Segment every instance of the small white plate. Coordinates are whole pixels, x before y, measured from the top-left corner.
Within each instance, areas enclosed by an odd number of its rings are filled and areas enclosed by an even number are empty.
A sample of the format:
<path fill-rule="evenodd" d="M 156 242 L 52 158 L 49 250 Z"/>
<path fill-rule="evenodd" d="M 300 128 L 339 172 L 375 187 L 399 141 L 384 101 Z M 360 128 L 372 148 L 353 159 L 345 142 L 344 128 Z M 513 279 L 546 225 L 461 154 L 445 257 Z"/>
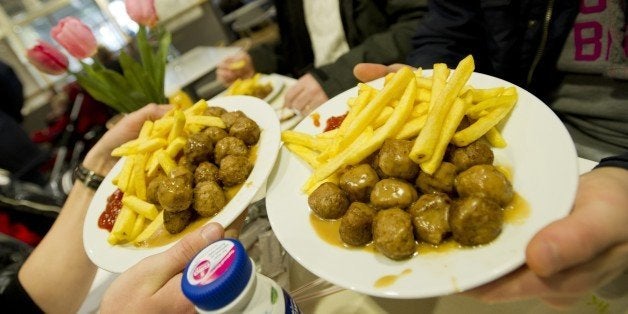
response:
<path fill-rule="evenodd" d="M 505 149 L 494 149 L 497 164 L 508 165 L 512 168 L 514 190 L 528 202 L 529 214 L 522 223 L 505 225 L 499 237 L 488 245 L 476 248 L 458 249 L 417 255 L 405 261 L 392 261 L 381 254 L 357 249 L 350 249 L 329 244 L 319 237 L 310 222 L 310 210 L 307 203 L 307 196 L 300 189 L 311 173 L 310 168 L 285 148 L 281 149 L 278 161 L 269 179 L 266 203 L 271 225 L 278 239 L 292 257 L 312 273 L 336 285 L 374 296 L 405 299 L 439 296 L 463 291 L 491 281 L 512 271 L 524 263 L 526 245 L 535 233 L 551 222 L 565 216 L 570 212 L 575 195 L 578 177 L 577 159 L 574 145 L 566 129 L 554 113 L 536 97 L 517 86 L 519 101 L 503 125 L 502 134 L 509 144 Z M 353 88 L 324 103 L 317 111 L 320 115 L 320 121 L 325 121 L 328 117 L 344 114 L 347 110 L 347 99 L 357 96 L 357 88 Z M 501 86 L 513 86 L 509 82 L 483 74 L 473 73 L 469 84 L 477 88 L 487 88 Z M 294 130 L 314 134 L 321 133 L 325 125 L 316 128 L 310 119 L 305 118 Z M 379 79 L 371 83 L 375 87 L 381 88 L 383 80 Z M 388 281 L 387 285 L 375 284 L 379 281 Z"/>
<path fill-rule="evenodd" d="M 262 131 L 260 138 L 257 159 L 251 173 L 234 198 L 211 220 L 226 226 L 233 222 L 249 204 L 258 191 L 264 184 L 275 162 L 280 145 L 280 126 L 275 112 L 260 99 L 248 96 L 229 96 L 209 101 L 209 106 L 218 106 L 230 111 L 240 110 L 257 123 Z M 112 169 L 96 192 L 87 212 L 83 230 L 83 236 L 84 246 L 88 256 L 98 267 L 114 273 L 121 273 L 144 258 L 161 252 L 171 247 L 175 243 L 153 248 L 137 248 L 130 244 L 112 246 L 107 241 L 109 232 L 98 227 L 97 222 L 106 205 L 106 200 L 117 188 L 110 182 L 122 168 L 122 159 Z"/>

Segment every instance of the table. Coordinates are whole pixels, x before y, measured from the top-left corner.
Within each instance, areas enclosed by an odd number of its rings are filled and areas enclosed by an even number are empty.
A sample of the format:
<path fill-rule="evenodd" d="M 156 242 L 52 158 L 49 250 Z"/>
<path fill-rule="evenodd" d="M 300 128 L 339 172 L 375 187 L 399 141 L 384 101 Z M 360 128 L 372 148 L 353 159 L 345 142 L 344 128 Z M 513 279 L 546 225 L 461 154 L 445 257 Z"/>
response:
<path fill-rule="evenodd" d="M 216 68 L 220 61 L 240 51 L 241 47 L 220 47 L 198 46 L 169 62 L 166 66 L 164 93 L 168 96 L 180 89 L 184 88 Z"/>

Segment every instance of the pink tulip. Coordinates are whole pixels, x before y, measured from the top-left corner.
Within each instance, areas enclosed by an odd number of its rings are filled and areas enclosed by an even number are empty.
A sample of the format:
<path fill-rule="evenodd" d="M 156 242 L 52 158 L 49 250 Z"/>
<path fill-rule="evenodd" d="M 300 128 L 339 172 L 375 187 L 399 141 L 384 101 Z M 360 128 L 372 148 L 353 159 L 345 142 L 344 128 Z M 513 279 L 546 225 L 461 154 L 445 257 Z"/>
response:
<path fill-rule="evenodd" d="M 40 40 L 37 45 L 31 48 L 27 51 L 27 58 L 31 64 L 41 71 L 53 75 L 57 75 L 65 73 L 68 68 L 68 58 L 61 52 L 49 43 Z"/>
<path fill-rule="evenodd" d="M 72 17 L 66 17 L 59 21 L 57 25 L 51 29 L 51 36 L 69 52 L 70 54 L 78 59 L 83 59 L 93 56 L 97 51 L 97 43 L 95 38 L 89 27 L 76 18 Z"/>
<path fill-rule="evenodd" d="M 153 27 L 157 23 L 158 19 L 154 3 L 154 0 L 126 0 L 125 5 L 127 13 L 131 19 L 141 25 Z"/>

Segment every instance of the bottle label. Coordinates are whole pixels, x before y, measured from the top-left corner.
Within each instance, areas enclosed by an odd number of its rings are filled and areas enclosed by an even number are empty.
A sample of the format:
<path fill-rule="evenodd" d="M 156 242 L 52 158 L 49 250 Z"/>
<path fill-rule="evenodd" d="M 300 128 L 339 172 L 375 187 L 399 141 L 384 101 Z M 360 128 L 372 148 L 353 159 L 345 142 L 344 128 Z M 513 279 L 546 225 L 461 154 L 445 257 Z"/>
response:
<path fill-rule="evenodd" d="M 292 298 L 286 291 L 282 289 L 284 295 L 285 303 L 285 312 L 283 313 L 290 314 L 300 314 L 301 312 L 296 303 Z"/>
<path fill-rule="evenodd" d="M 206 285 L 214 281 L 230 268 L 235 258 L 235 248 L 234 244 L 228 241 L 217 241 L 207 247 L 198 254 L 192 262 L 186 275 L 189 283 L 193 285 Z"/>

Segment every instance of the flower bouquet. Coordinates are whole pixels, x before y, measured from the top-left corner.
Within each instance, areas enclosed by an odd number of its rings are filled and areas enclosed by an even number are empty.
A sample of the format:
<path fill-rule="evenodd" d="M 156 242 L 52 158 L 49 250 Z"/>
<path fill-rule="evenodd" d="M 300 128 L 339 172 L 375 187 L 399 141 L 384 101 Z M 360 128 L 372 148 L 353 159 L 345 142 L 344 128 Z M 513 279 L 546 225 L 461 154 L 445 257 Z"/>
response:
<path fill-rule="evenodd" d="M 96 40 L 89 27 L 76 18 L 72 17 L 67 17 L 61 20 L 51 31 L 51 36 L 71 55 L 80 60 L 82 71 L 72 73 L 76 78 L 79 84 L 94 98 L 122 113 L 132 112 L 150 103 L 165 103 L 164 85 L 166 58 L 171 39 L 170 34 L 162 29 L 155 26 L 158 20 L 154 5 L 154 0 L 126 0 L 126 6 L 127 12 L 132 19 L 140 25 L 136 40 L 136 45 L 139 56 L 138 62 L 124 52 L 120 53 L 119 62 L 122 69 L 122 73 L 106 68 L 94 56 L 98 49 Z M 28 61 L 41 71 L 53 75 L 59 75 L 70 71 L 68 67 L 68 58 L 60 51 L 50 44 L 40 40 L 38 44 L 28 50 L 27 55 Z M 148 39 L 149 35 L 157 38 L 156 44 L 152 46 Z M 90 57 L 93 62 L 86 62 Z"/>

